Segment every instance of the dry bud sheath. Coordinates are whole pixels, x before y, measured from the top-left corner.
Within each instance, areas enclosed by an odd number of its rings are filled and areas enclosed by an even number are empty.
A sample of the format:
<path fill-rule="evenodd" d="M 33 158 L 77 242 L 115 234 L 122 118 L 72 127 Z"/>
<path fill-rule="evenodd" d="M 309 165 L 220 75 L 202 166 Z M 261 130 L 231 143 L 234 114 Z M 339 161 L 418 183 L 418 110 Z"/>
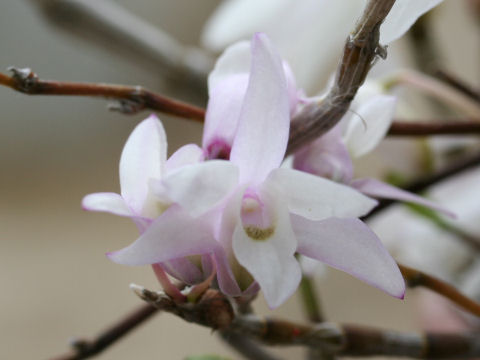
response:
<path fill-rule="evenodd" d="M 314 103 L 307 106 L 292 120 L 289 143 L 287 153 L 292 153 L 322 135 L 336 125 L 347 111 L 358 89 L 363 83 L 376 57 L 380 52 L 381 48 L 379 44 L 380 26 L 394 4 L 396 0 L 370 0 L 362 16 L 351 35 L 347 39 L 344 49 L 344 53 L 337 71 L 334 85 L 325 99 L 319 104 Z"/>

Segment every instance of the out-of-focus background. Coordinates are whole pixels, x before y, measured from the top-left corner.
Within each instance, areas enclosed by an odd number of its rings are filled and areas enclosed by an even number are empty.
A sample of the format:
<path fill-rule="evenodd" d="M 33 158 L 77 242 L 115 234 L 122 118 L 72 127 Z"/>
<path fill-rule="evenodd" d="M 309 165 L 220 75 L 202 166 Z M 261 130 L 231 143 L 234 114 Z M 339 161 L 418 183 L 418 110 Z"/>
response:
<path fill-rule="evenodd" d="M 141 302 L 127 287 L 132 281 L 154 289 L 158 286 L 149 267 L 131 268 L 114 264 L 105 258 L 104 252 L 121 248 L 137 237 L 136 227 L 129 220 L 103 214 L 86 213 L 79 208 L 82 197 L 91 192 L 118 191 L 118 162 L 123 145 L 131 130 L 148 112 L 132 116 L 106 111 L 107 100 L 40 96 L 31 98 L 0 86 L 0 288 L 0 359 L 46 359 L 67 350 L 69 338 L 77 336 L 92 336 Z M 31 0 L 2 0 L 0 4 L 0 68 L 3 73 L 8 66 L 30 67 L 43 78 L 63 80 L 100 82 L 142 85 L 153 90 L 202 104 L 202 97 L 169 88 L 152 64 L 135 58 L 135 53 L 125 59 L 120 53 L 72 36 L 47 22 Z M 325 312 L 330 320 L 383 326 L 398 329 L 414 329 L 419 327 L 413 303 L 416 294 L 409 291 L 406 302 L 398 301 L 340 272 L 329 270 L 328 275 L 317 279 Z M 100 356 L 99 359 L 183 359 L 186 355 L 216 353 L 237 358 L 210 330 L 186 323 L 170 315 L 160 314 Z M 434 31 L 442 45 L 443 63 L 460 77 L 479 84 L 479 49 L 471 37 L 476 28 L 463 0 L 447 0 L 436 11 Z M 152 24 L 160 26 L 184 44 L 197 45 L 203 24 L 219 1 L 161 0 L 116 1 Z M 168 134 L 169 154 L 184 143 L 201 141 L 201 124 L 160 115 Z M 303 315 L 298 298 L 294 297 L 273 313 L 292 319 L 301 319 Z M 295 358 L 303 352 L 299 348 L 280 351 L 284 357 Z M 261 298 L 256 305 L 260 313 L 270 313 Z"/>

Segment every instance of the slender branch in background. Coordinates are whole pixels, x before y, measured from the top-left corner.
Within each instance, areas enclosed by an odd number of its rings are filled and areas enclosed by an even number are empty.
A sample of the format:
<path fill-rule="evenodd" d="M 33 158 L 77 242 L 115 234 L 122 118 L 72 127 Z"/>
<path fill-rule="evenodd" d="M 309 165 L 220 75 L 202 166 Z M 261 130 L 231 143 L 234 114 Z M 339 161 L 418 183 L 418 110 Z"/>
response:
<path fill-rule="evenodd" d="M 324 315 L 323 315 L 319 299 L 319 293 L 315 286 L 314 280 L 313 276 L 309 276 L 304 274 L 301 281 L 299 288 L 302 302 L 304 310 L 310 323 L 315 324 L 320 323 L 325 321 Z M 333 359 L 333 355 L 324 353 L 321 348 L 309 348 L 306 357 L 307 360 L 328 360 Z"/>
<path fill-rule="evenodd" d="M 429 208 L 424 207 L 420 205 L 411 203 L 412 204 L 406 204 L 409 210 L 422 217 L 433 224 L 440 229 L 449 233 L 453 235 L 461 241 L 471 250 L 475 252 L 480 252 L 480 239 L 471 235 L 465 231 L 461 228 L 446 220 L 435 211 Z"/>
<path fill-rule="evenodd" d="M 267 352 L 258 345 L 258 344 L 242 335 L 231 331 L 220 331 L 220 336 L 223 340 L 240 354 L 244 356 L 246 359 L 253 360 L 279 360 L 278 358 Z"/>
<path fill-rule="evenodd" d="M 305 275 L 303 275 L 300 285 L 300 295 L 302 300 L 303 306 L 309 321 L 313 323 L 316 323 L 324 321 L 324 317 L 323 315 L 318 297 L 318 291 L 315 287 L 313 277 Z"/>
<path fill-rule="evenodd" d="M 358 89 L 363 83 L 376 57 L 380 55 L 384 56 L 384 49 L 379 46 L 379 32 L 380 26 L 394 4 L 396 0 L 369 0 L 362 16 L 345 44 L 343 56 L 338 67 L 334 84 L 327 96 L 320 104 L 315 103 L 306 106 L 292 121 L 289 143 L 287 153 L 291 153 L 314 140 L 332 128 L 343 116 L 347 111 Z"/>
<path fill-rule="evenodd" d="M 415 136 L 438 135 L 480 135 L 480 116 L 479 118 L 466 120 L 464 119 L 459 120 L 453 119 L 424 122 L 418 121 L 407 121 L 397 120 L 393 122 L 388 132 L 388 136 Z"/>
<path fill-rule="evenodd" d="M 480 154 L 478 154 L 461 161 L 459 161 L 452 166 L 448 167 L 434 175 L 425 177 L 412 182 L 403 188 L 406 190 L 415 193 L 421 192 L 425 190 L 429 187 L 460 173 L 467 170 L 480 166 Z M 368 214 L 362 218 L 365 221 L 399 201 L 391 199 L 382 199 L 376 207 Z"/>
<path fill-rule="evenodd" d="M 480 116 L 480 104 L 477 100 L 473 99 L 457 89 L 439 80 L 416 71 L 410 70 L 401 70 L 385 81 L 385 88 L 390 89 L 399 85 L 409 85 L 430 95 L 440 100 L 467 115 L 475 118 Z"/>
<path fill-rule="evenodd" d="M 77 360 L 86 359 L 97 355 L 143 323 L 161 310 L 161 303 L 155 306 L 149 304 L 145 304 L 135 310 L 100 334 L 93 340 L 76 340 L 72 345 L 72 350 L 68 353 L 55 357 L 51 358 L 51 360 Z"/>
<path fill-rule="evenodd" d="M 61 82 L 44 80 L 40 80 L 30 69 L 22 69 L 10 68 L 13 73 L 12 78 L 0 72 L 0 84 L 29 95 L 52 95 L 83 96 L 100 97 L 119 100 L 118 104 L 115 104 L 110 107 L 113 110 L 117 110 L 125 113 L 132 114 L 145 109 L 156 110 L 167 114 L 191 119 L 199 121 L 203 121 L 205 110 L 195 106 L 154 93 L 139 86 L 132 86 L 105 84 L 70 82 Z"/>
<path fill-rule="evenodd" d="M 406 281 L 408 287 L 413 288 L 419 286 L 427 288 L 447 298 L 466 311 L 480 317 L 480 304 L 472 300 L 459 292 L 459 291 L 449 284 L 439 279 L 415 269 L 406 266 L 398 263 L 401 272 Z"/>
<path fill-rule="evenodd" d="M 464 94 L 474 100 L 480 103 L 480 90 L 476 90 L 468 84 L 464 82 L 457 77 L 443 70 L 437 70 L 433 73 L 436 77 Z"/>
<path fill-rule="evenodd" d="M 210 297 L 222 302 L 223 306 L 219 307 L 213 302 L 207 302 L 195 304 L 176 304 L 163 293 L 151 291 L 136 285 L 134 289 L 137 295 L 154 306 L 158 306 L 179 316 L 188 321 L 215 329 L 219 328 L 218 319 L 222 319 L 220 330 L 234 333 L 270 345 L 281 345 L 285 346 L 298 345 L 321 349 L 325 353 L 332 355 L 347 356 L 404 356 L 416 358 L 442 359 L 449 359 L 472 358 L 480 356 L 480 338 L 477 334 L 463 333 L 445 333 L 441 334 L 429 333 L 422 334 L 398 332 L 367 327 L 325 323 L 314 326 L 308 326 L 274 318 L 267 319 L 258 317 L 254 315 L 240 315 L 232 316 L 233 310 L 228 299 L 218 291 L 212 290 Z M 165 302 L 170 302 L 170 306 L 165 307 Z M 212 315 L 205 317 L 205 313 Z"/>
<path fill-rule="evenodd" d="M 163 77 L 182 84 L 182 88 L 193 88 L 197 91 L 205 93 L 206 89 L 206 78 L 213 65 L 213 59 L 197 48 L 184 46 L 169 34 L 133 14 L 114 1 L 110 0 L 31 0 L 42 12 L 51 23 L 91 42 L 95 40 L 102 48 L 113 49 L 120 53 L 123 57 L 132 58 L 135 62 L 148 60 L 153 64 L 156 73 L 161 70 Z"/>

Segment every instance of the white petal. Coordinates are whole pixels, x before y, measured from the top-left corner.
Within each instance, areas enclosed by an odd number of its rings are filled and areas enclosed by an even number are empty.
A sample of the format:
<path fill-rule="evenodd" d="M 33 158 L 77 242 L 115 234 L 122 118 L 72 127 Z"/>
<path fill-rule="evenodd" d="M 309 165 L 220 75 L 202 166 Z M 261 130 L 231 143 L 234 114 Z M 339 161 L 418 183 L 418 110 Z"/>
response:
<path fill-rule="evenodd" d="M 216 141 L 221 141 L 225 143 L 230 150 L 236 132 L 243 102 L 247 88 L 249 76 L 247 72 L 243 74 L 232 75 L 218 82 L 218 85 L 210 91 L 210 96 L 207 108 L 203 137 L 203 148 L 208 151 L 211 144 Z"/>
<path fill-rule="evenodd" d="M 252 41 L 252 63 L 249 83 L 239 120 L 237 133 L 232 148 L 230 160 L 240 167 L 240 183 L 252 181 L 259 183 L 264 180 L 269 172 L 280 165 L 286 150 L 290 122 L 289 111 L 289 99 L 287 85 L 281 60 L 268 39 L 264 34 L 256 34 Z"/>
<path fill-rule="evenodd" d="M 287 201 L 290 212 L 304 217 L 311 220 L 322 220 L 326 218 L 334 216 L 339 217 L 358 217 L 364 215 L 370 211 L 378 202 L 362 194 L 356 190 L 346 185 L 338 184 L 326 179 L 306 173 L 295 170 L 281 168 L 272 171 L 267 180 L 265 186 L 278 188 L 282 195 Z"/>
<path fill-rule="evenodd" d="M 382 45 L 386 45 L 402 36 L 415 22 L 419 17 L 443 1 L 444 0 L 397 0 L 393 6 L 390 12 L 387 16 L 384 23 L 380 26 L 380 42 Z"/>
<path fill-rule="evenodd" d="M 114 193 L 94 193 L 88 195 L 83 198 L 82 203 L 82 208 L 89 211 L 94 211 L 107 212 L 116 215 L 130 217 L 135 215 L 128 207 L 125 202 L 123 198 L 118 194 Z"/>
<path fill-rule="evenodd" d="M 373 150 L 385 136 L 393 120 L 397 101 L 395 96 L 380 95 L 372 97 L 357 108 L 351 109 L 355 112 L 350 116 L 350 121 L 347 127 L 344 139 L 353 157 L 359 157 Z"/>
<path fill-rule="evenodd" d="M 203 222 L 192 218 L 179 206 L 173 205 L 152 223 L 148 228 L 136 241 L 126 248 L 107 254 L 110 259 L 117 263 L 127 265 L 143 265 L 163 262 L 186 256 L 203 254 L 213 252 L 218 245 L 213 236 L 211 228 Z"/>
<path fill-rule="evenodd" d="M 279 197 L 264 192 L 262 198 L 269 211 L 273 221 L 273 233 L 264 239 L 253 239 L 246 233 L 239 216 L 233 235 L 233 247 L 234 253 L 240 264 L 248 270 L 259 284 L 271 309 L 280 305 L 295 292 L 301 278 L 301 269 L 294 255 L 297 245 L 291 226 L 286 204 L 279 201 Z"/>
<path fill-rule="evenodd" d="M 209 48 L 217 51 L 223 49 L 228 45 L 243 38 L 247 38 L 252 35 L 255 31 L 261 31 L 266 22 L 278 7 L 283 7 L 284 4 L 288 4 L 290 0 L 227 0 L 220 3 L 213 14 L 208 20 L 202 35 L 202 43 Z"/>
<path fill-rule="evenodd" d="M 414 203 L 431 208 L 431 209 L 439 211 L 453 218 L 456 217 L 454 213 L 446 209 L 442 206 L 434 202 L 428 200 L 422 197 L 372 178 L 368 178 L 364 179 L 360 179 L 354 180 L 350 185 L 367 195 L 374 197 L 390 199 L 396 199 L 402 201 Z"/>
<path fill-rule="evenodd" d="M 152 184 L 155 193 L 162 198 L 166 197 L 172 201 L 181 205 L 192 216 L 196 217 L 207 211 L 225 198 L 231 192 L 235 189 L 238 184 L 238 168 L 230 162 L 221 160 L 214 160 L 185 166 L 167 175 L 162 181 Z"/>
<path fill-rule="evenodd" d="M 146 203 L 154 200 L 150 197 L 149 185 L 150 179 L 159 179 L 162 177 L 166 160 L 166 149 L 167 145 L 165 132 L 162 124 L 155 115 L 151 116 L 137 125 L 128 139 L 122 152 L 120 163 L 120 176 L 121 194 L 128 206 L 137 214 L 142 215 L 145 206 L 150 207 Z"/>
<path fill-rule="evenodd" d="M 366 0 L 304 0 L 300 1 L 284 0 L 235 0 L 222 2 L 208 22 L 203 37 L 203 41 L 210 49 L 219 50 L 235 41 L 248 38 L 256 31 L 264 31 L 277 46 L 282 56 L 286 58 L 295 73 L 299 84 L 310 92 L 317 91 L 324 86 L 329 76 L 335 69 L 336 62 L 341 54 L 345 39 L 353 27 L 365 4 Z M 311 47 L 314 43 L 319 45 L 320 51 Z"/>
<path fill-rule="evenodd" d="M 180 148 L 170 156 L 166 162 L 165 168 L 165 172 L 168 173 L 183 166 L 192 164 L 200 162 L 204 160 L 204 154 L 203 149 L 198 146 L 194 144 L 187 144 Z"/>
<path fill-rule="evenodd" d="M 217 270 L 217 279 L 219 286 L 220 290 L 225 294 L 232 296 L 241 296 L 242 292 L 236 280 L 231 267 L 228 260 L 228 256 L 226 252 L 222 248 L 218 248 L 215 252 L 215 262 Z"/>
<path fill-rule="evenodd" d="M 208 86 L 209 96 L 212 96 L 212 91 L 221 83 L 232 76 L 239 75 L 248 75 L 250 68 L 251 57 L 250 44 L 248 41 L 241 41 L 228 47 L 218 59 L 213 70 L 208 77 Z"/>
<path fill-rule="evenodd" d="M 396 263 L 378 238 L 364 223 L 357 219 L 345 219 L 331 218 L 321 221 L 310 221 L 301 217 L 292 215 L 292 222 L 298 242 L 298 252 L 304 255 L 321 261 L 335 268 L 346 272 L 373 286 L 378 288 L 395 297 L 403 298 L 405 290 L 405 283 Z"/>

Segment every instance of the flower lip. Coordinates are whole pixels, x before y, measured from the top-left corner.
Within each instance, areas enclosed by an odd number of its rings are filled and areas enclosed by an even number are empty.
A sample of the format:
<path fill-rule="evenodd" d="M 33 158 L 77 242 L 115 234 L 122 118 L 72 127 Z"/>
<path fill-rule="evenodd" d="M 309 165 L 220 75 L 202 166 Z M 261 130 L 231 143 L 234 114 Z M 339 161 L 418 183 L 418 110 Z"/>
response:
<path fill-rule="evenodd" d="M 253 189 L 249 188 L 245 193 L 242 200 L 241 211 L 241 215 L 242 225 L 246 234 L 253 240 L 260 241 L 266 240 L 274 234 L 275 229 L 269 209 L 266 208 L 265 204 L 257 193 Z"/>

